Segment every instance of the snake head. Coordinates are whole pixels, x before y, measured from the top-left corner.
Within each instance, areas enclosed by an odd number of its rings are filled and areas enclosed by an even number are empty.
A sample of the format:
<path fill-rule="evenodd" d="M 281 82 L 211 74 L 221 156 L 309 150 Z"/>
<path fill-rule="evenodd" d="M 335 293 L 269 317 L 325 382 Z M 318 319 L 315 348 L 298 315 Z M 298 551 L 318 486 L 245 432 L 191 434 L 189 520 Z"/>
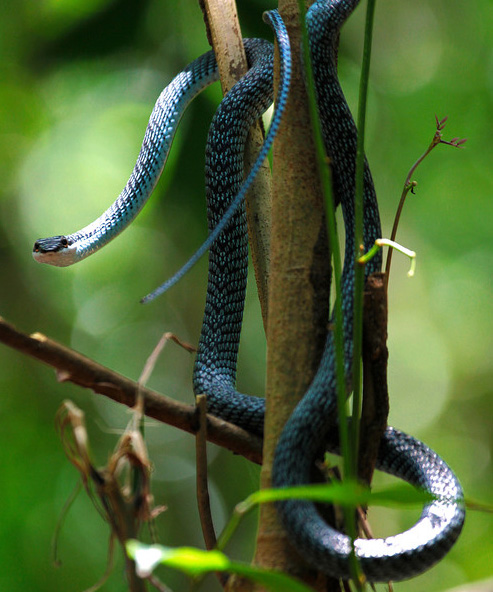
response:
<path fill-rule="evenodd" d="M 37 240 L 34 244 L 33 249 L 33 257 L 36 261 L 60 267 L 69 266 L 74 262 L 74 250 L 70 248 L 71 244 L 69 240 L 66 236 L 60 235 L 61 236 L 56 236 Z"/>

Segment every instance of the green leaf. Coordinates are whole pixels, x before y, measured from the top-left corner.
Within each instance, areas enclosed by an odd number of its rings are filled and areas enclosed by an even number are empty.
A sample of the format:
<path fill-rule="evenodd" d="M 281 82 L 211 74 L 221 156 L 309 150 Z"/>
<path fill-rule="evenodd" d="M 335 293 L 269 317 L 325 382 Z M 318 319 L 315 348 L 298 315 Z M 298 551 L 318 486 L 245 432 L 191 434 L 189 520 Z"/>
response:
<path fill-rule="evenodd" d="M 172 548 L 159 545 L 146 545 L 135 540 L 127 541 L 126 549 L 129 556 L 135 561 L 137 573 L 141 577 L 148 577 L 158 564 L 163 564 L 183 572 L 192 577 L 198 577 L 213 571 L 222 571 L 237 574 L 246 577 L 267 587 L 274 592 L 310 592 L 310 588 L 288 576 L 280 572 L 262 569 L 238 562 L 230 561 L 228 557 L 217 550 L 205 551 L 189 547 Z"/>
<path fill-rule="evenodd" d="M 415 488 L 405 483 L 398 483 L 400 484 L 389 486 L 377 491 L 371 492 L 368 503 L 370 505 L 404 508 L 405 507 L 414 507 L 423 505 L 439 498 L 429 492 Z"/>
<path fill-rule="evenodd" d="M 230 561 L 224 554 L 218 551 L 205 551 L 191 547 L 183 547 L 175 548 L 158 545 L 145 545 L 135 540 L 131 540 L 126 544 L 128 555 L 136 561 L 137 572 L 142 578 L 150 574 L 157 565 L 161 563 L 181 571 L 193 577 L 199 576 L 212 571 L 227 571 L 230 567 Z"/>
<path fill-rule="evenodd" d="M 292 499 L 302 499 L 325 503 L 337 504 L 344 508 L 353 508 L 357 506 L 368 506 L 372 505 L 405 508 L 421 506 L 438 498 L 430 493 L 413 487 L 406 483 L 401 483 L 389 486 L 373 492 L 367 487 L 353 481 L 344 481 L 325 484 L 314 484 L 275 489 L 268 489 L 257 491 L 236 506 L 235 511 L 218 539 L 217 547 L 222 550 L 226 545 L 235 531 L 244 515 L 260 503 L 268 503 Z"/>
<path fill-rule="evenodd" d="M 232 572 L 246 577 L 262 585 L 275 592 L 312 592 L 312 588 L 310 588 L 289 576 L 281 572 L 271 571 L 232 562 Z"/>
<path fill-rule="evenodd" d="M 240 510 L 247 511 L 256 504 L 293 499 L 305 499 L 318 502 L 334 503 L 344 507 L 354 507 L 360 505 L 399 506 L 416 506 L 432 501 L 435 497 L 427 492 L 412 487 L 404 483 L 387 487 L 377 491 L 373 492 L 361 484 L 349 481 L 335 482 L 328 484 L 317 484 L 277 489 L 261 490 L 250 495 L 241 506 Z"/>
<path fill-rule="evenodd" d="M 336 503 L 342 506 L 354 506 L 368 503 L 369 490 L 358 483 L 347 481 L 343 482 L 333 482 L 329 484 L 315 484 L 296 486 L 277 489 L 267 489 L 255 492 L 248 497 L 244 502 L 246 507 L 252 506 L 257 504 L 290 499 L 305 499 L 319 502 Z"/>

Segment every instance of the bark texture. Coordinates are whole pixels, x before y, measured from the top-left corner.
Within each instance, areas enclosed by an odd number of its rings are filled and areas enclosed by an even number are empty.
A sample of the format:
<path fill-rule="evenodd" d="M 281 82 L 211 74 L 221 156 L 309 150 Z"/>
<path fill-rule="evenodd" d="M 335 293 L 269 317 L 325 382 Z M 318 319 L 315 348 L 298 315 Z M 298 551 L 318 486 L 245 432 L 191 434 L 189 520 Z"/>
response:
<path fill-rule="evenodd" d="M 296 2 L 286 0 L 279 3 L 279 9 L 289 32 L 293 57 L 293 74 L 288 105 L 274 146 L 273 159 L 273 192 L 270 283 L 269 288 L 269 308 L 267 374 L 267 408 L 264 438 L 264 462 L 261 475 L 261 487 L 269 487 L 271 483 L 271 469 L 276 443 L 285 423 L 296 404 L 306 391 L 318 367 L 327 332 L 330 269 L 323 198 L 321 192 L 312 136 L 304 81 L 301 68 L 299 15 Z M 265 567 L 276 568 L 298 577 L 319 590 L 326 589 L 322 579 L 303 563 L 290 543 L 279 522 L 273 505 L 261 506 L 256 563 Z"/>

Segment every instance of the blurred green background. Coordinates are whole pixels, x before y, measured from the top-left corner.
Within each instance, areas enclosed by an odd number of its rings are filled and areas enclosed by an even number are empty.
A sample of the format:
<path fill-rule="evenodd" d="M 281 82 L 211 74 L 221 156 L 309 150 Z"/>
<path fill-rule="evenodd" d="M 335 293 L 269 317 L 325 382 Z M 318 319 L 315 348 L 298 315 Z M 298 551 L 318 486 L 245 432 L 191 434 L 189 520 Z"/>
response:
<path fill-rule="evenodd" d="M 194 103 L 184 118 L 164 175 L 151 201 L 130 229 L 102 252 L 73 268 L 59 269 L 34 264 L 30 254 L 35 238 L 73 232 L 97 217 L 117 196 L 132 169 L 152 106 L 162 87 L 187 63 L 208 49 L 200 11 L 195 0 L 19 0 L 0 3 L 0 263 L 2 272 L 0 314 L 27 332 L 40 331 L 135 379 L 163 331 L 173 331 L 188 342 L 197 343 L 205 299 L 206 265 L 205 259 L 167 296 L 144 308 L 138 300 L 175 271 L 206 235 L 203 183 L 204 147 L 208 126 L 220 96 L 217 84 Z M 395 255 L 390 292 L 389 350 L 390 423 L 426 441 L 454 467 L 470 498 L 493 502 L 492 377 L 493 200 L 491 135 L 493 116 L 493 6 L 489 0 L 381 0 L 377 3 L 367 148 L 381 207 L 384 236 L 389 236 L 396 205 L 408 169 L 427 146 L 434 133 L 434 116 L 449 116 L 445 137 L 469 137 L 463 150 L 440 145 L 417 171 L 418 191 L 408 200 L 397 240 L 419 253 L 415 279 L 407 279 L 408 261 Z M 63 505 L 78 480 L 75 469 L 67 462 L 54 426 L 54 416 L 62 400 L 69 397 L 86 411 L 96 462 L 104 464 L 129 416 L 124 408 L 68 384 L 58 384 L 52 371 L 1 346 L 0 547 L 0 590 L 76 591 L 92 586 L 105 571 L 109 531 L 84 495 L 80 495 L 69 513 L 59 539 L 60 568 L 53 567 L 51 541 Z M 160 539 L 165 545 L 202 544 L 194 496 L 194 440 L 176 430 L 150 422 L 147 433 L 154 470 L 155 501 L 170 508 L 157 521 Z M 394 589 L 438 591 L 493 576 L 493 517 L 470 511 L 462 537 L 446 559 L 429 572 Z M 236 503 L 257 487 L 258 470 L 241 459 L 211 446 L 211 496 L 218 529 Z M 239 388 L 259 395 L 264 391 L 265 345 L 254 286 L 251 281 L 241 348 Z M 149 385 L 174 398 L 192 402 L 191 382 L 192 356 L 174 346 L 167 346 Z M 356 102 L 364 10 L 360 8 L 343 31 L 340 55 L 341 77 L 352 107 Z M 271 37 L 260 15 L 276 3 L 265 0 L 238 0 L 244 35 Z M 376 535 L 394 533 L 409 525 L 418 513 L 377 510 L 371 514 Z M 230 547 L 233 557 L 249 559 L 254 546 L 255 516 L 246 521 Z M 104 590 L 126 590 L 120 557 Z M 186 581 L 173 572 L 161 573 L 174 590 L 186 590 Z M 200 590 L 219 590 L 217 583 L 210 577 Z"/>

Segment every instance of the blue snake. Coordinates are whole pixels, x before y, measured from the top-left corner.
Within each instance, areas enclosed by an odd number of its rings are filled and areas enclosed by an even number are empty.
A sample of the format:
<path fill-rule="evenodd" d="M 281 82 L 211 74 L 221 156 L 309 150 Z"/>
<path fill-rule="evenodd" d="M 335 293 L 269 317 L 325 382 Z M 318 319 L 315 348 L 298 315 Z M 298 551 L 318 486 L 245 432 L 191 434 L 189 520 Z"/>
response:
<path fill-rule="evenodd" d="M 290 61 L 289 38 L 276 10 L 265 14 L 276 35 L 280 50 L 281 76 L 273 119 L 262 150 L 247 179 L 243 182 L 243 151 L 248 129 L 273 100 L 273 52 L 271 43 L 256 39 L 244 40 L 250 70 L 224 98 L 211 124 L 206 151 L 206 189 L 209 237 L 192 259 L 192 264 L 209 246 L 209 274 L 205 312 L 193 377 L 195 393 L 207 393 L 208 411 L 257 435 L 262 435 L 265 407 L 263 399 L 237 393 L 235 386 L 237 357 L 247 277 L 247 234 L 243 198 L 271 144 L 281 117 L 289 89 Z M 354 549 L 363 572 L 369 581 L 403 580 L 422 573 L 445 555 L 460 534 L 465 516 L 462 487 L 446 463 L 421 442 L 389 426 L 380 444 L 377 467 L 431 493 L 435 499 L 427 504 L 416 524 L 404 533 L 382 539 L 356 539 Z M 152 192 L 162 171 L 180 118 L 189 102 L 204 88 L 218 78 L 216 61 L 211 51 L 189 64 L 164 90 L 153 109 L 136 165 L 124 189 L 113 205 L 94 222 L 75 233 L 36 240 L 32 254 L 36 260 L 58 266 L 70 265 L 90 255 L 116 236 L 134 219 Z M 360 0 L 317 0 L 307 12 L 307 21 L 319 112 L 325 145 L 331 164 L 335 198 L 341 203 L 346 231 L 345 257 L 342 287 L 344 319 L 344 360 L 346 376 L 350 378 L 353 318 L 354 188 L 356 141 L 356 129 L 337 78 L 336 45 L 341 27 Z M 333 338 L 329 332 L 319 368 L 308 390 L 288 421 L 277 446 L 272 474 L 273 486 L 280 487 L 309 483 L 312 464 L 323 448 L 338 453 Z M 291 500 L 278 504 L 280 517 L 294 545 L 310 564 L 334 577 L 350 578 L 351 540 L 325 523 L 311 501 Z M 366 163 L 364 174 L 364 243 L 367 250 L 381 235 L 378 209 L 370 171 Z M 366 265 L 366 276 L 380 269 L 380 256 Z M 190 267 L 190 262 L 159 290 L 164 291 Z"/>

